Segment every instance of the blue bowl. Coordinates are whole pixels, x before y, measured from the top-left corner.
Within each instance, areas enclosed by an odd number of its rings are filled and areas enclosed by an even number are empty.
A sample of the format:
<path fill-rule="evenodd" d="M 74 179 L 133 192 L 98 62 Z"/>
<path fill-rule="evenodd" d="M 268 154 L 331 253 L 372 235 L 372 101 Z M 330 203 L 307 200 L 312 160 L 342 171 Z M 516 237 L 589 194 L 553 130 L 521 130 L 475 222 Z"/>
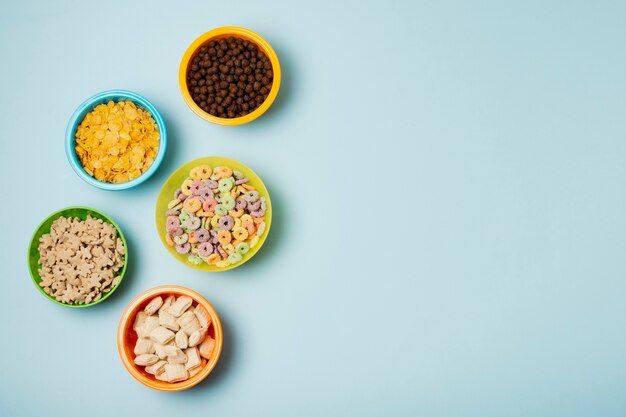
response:
<path fill-rule="evenodd" d="M 167 146 L 167 131 L 162 117 L 154 105 L 141 95 L 129 91 L 121 90 L 108 90 L 97 94 L 91 97 L 81 104 L 73 114 L 67 126 L 65 137 L 65 148 L 68 159 L 72 168 L 81 179 L 90 184 L 96 187 L 107 190 L 122 190 L 131 188 L 140 184 L 147 180 L 159 167 L 163 159 Z M 159 131 L 160 137 L 159 149 L 153 162 L 147 170 L 138 177 L 130 181 L 122 183 L 109 183 L 100 181 L 88 174 L 84 169 L 75 151 L 75 137 L 76 131 L 86 114 L 92 111 L 97 105 L 108 102 L 109 100 L 118 101 L 122 100 L 131 101 L 149 111 L 156 122 Z"/>

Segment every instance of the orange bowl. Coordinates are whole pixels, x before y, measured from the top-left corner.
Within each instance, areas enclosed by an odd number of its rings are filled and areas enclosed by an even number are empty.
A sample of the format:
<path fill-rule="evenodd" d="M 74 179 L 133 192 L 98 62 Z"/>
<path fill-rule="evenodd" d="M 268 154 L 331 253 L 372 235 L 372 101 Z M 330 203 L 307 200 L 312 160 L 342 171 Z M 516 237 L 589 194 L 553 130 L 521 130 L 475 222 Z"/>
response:
<path fill-rule="evenodd" d="M 221 354 L 223 339 L 222 327 L 218 316 L 211 304 L 197 292 L 181 286 L 166 285 L 153 288 L 142 293 L 129 304 L 123 314 L 118 327 L 117 342 L 120 357 L 127 370 L 136 380 L 149 387 L 157 390 L 170 392 L 175 391 L 181 391 L 192 387 L 199 383 L 208 376 L 215 366 Z M 202 306 L 210 315 L 212 322 L 208 334 L 215 339 L 215 347 L 210 358 L 202 370 L 192 377 L 184 381 L 172 383 L 157 380 L 154 376 L 146 372 L 142 367 L 134 364 L 134 347 L 138 338 L 133 328 L 136 314 L 143 309 L 151 299 L 157 296 L 167 297 L 171 295 L 178 296 L 184 295 L 192 298 L 194 302 Z"/>
<path fill-rule="evenodd" d="M 274 50 L 266 40 L 256 33 L 248 29 L 234 26 L 227 26 L 214 29 L 203 34 L 194 41 L 187 49 L 181 61 L 179 69 L 179 84 L 183 98 L 192 111 L 205 120 L 220 125 L 229 125 L 231 126 L 245 124 L 254 120 L 263 114 L 272 104 L 277 96 L 281 80 L 281 71 L 278 58 Z M 205 111 L 196 104 L 192 98 L 187 83 L 187 71 L 193 59 L 197 54 L 200 48 L 211 41 L 219 40 L 230 36 L 245 39 L 255 44 L 269 59 L 272 65 L 273 77 L 273 81 L 272 86 L 265 101 L 257 108 L 244 116 L 232 118 L 223 118 L 215 116 Z"/>

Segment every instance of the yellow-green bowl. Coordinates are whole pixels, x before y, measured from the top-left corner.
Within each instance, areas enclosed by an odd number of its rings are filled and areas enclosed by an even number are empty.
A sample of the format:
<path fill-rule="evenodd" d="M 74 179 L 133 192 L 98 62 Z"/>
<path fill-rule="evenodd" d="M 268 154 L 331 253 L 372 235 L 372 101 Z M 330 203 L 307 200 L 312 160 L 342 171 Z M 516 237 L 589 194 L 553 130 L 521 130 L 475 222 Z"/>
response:
<path fill-rule="evenodd" d="M 259 177 L 254 171 L 244 164 L 240 162 L 229 158 L 217 156 L 209 156 L 190 161 L 177 169 L 166 181 L 161 190 L 157 200 L 155 215 L 157 232 L 164 246 L 172 256 L 189 267 L 199 270 L 209 272 L 219 272 L 229 270 L 239 266 L 251 259 L 260 249 L 269 234 L 272 218 L 272 208 L 270 196 L 265 186 Z M 251 179 L 248 183 L 256 188 L 260 195 L 265 197 L 267 201 L 267 209 L 265 213 L 265 218 L 266 228 L 263 234 L 259 238 L 258 243 L 245 254 L 240 262 L 222 268 L 205 263 L 199 265 L 195 265 L 187 261 L 188 255 L 183 255 L 176 252 L 175 247 L 168 245 L 165 239 L 166 231 L 166 213 L 168 209 L 168 203 L 174 199 L 175 192 L 189 176 L 189 171 L 195 167 L 204 164 L 208 165 L 212 168 L 220 166 L 227 166 L 234 170 L 240 171 L 245 177 Z"/>
<path fill-rule="evenodd" d="M 38 290 L 47 298 L 57 304 L 69 307 L 79 308 L 92 306 L 104 301 L 118 288 L 124 276 L 128 262 L 128 246 L 123 233 L 119 226 L 110 218 L 106 215 L 92 208 L 86 207 L 67 207 L 51 214 L 38 226 L 31 239 L 28 255 L 28 264 L 31 277 Z M 42 279 L 39 273 L 39 262 L 40 256 L 38 248 L 39 244 L 39 239 L 45 234 L 50 233 L 52 223 L 60 217 L 73 218 L 77 218 L 81 220 L 86 220 L 88 215 L 94 218 L 101 219 L 106 222 L 112 224 L 116 229 L 118 234 L 124 245 L 126 252 L 124 256 L 124 264 L 119 273 L 120 281 L 98 300 L 90 303 L 82 304 L 70 304 L 61 302 L 57 300 L 51 295 L 46 293 L 40 285 Z"/>

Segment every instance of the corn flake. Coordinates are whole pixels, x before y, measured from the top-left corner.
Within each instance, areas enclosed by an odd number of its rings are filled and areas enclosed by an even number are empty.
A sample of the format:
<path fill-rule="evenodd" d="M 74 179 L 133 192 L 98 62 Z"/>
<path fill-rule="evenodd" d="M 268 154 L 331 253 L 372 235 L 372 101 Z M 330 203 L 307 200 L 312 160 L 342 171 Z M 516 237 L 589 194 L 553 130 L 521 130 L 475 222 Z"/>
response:
<path fill-rule="evenodd" d="M 154 160 L 159 147 L 160 139 L 159 130 L 151 113 L 129 101 L 122 101 L 116 102 L 110 101 L 99 105 L 86 115 L 77 129 L 75 151 L 83 167 L 88 174 L 103 182 L 116 183 L 126 182 L 138 177 L 147 170 Z"/>

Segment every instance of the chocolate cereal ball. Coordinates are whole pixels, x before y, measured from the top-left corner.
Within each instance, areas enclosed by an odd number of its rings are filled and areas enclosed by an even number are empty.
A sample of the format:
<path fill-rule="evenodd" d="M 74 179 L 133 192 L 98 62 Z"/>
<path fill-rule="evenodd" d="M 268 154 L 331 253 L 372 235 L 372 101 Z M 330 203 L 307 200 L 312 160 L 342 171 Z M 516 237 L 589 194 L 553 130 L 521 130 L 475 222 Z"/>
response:
<path fill-rule="evenodd" d="M 197 55 L 193 58 L 187 72 L 187 83 L 190 94 L 195 103 L 206 112 L 212 115 L 223 118 L 233 118 L 245 116 L 259 107 L 265 100 L 270 92 L 273 81 L 273 72 L 270 60 L 254 43 L 244 39 L 230 36 L 222 39 L 211 41 L 199 48 Z"/>

